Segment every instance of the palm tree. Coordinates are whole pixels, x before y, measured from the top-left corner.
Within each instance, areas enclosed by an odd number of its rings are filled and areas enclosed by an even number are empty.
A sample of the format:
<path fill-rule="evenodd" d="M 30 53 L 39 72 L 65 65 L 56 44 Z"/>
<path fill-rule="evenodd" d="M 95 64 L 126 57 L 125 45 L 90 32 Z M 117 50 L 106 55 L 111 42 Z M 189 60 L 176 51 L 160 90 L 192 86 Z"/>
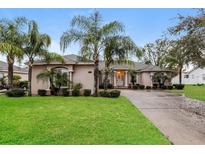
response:
<path fill-rule="evenodd" d="M 104 25 L 103 25 L 102 21 L 102 17 L 98 11 L 96 11 L 88 17 L 84 16 L 76 16 L 72 19 L 71 24 L 71 29 L 63 33 L 60 40 L 60 45 L 63 52 L 67 49 L 68 45 L 72 42 L 80 42 L 81 44 L 81 51 L 80 51 L 82 56 L 91 58 L 94 62 L 94 96 L 97 96 L 98 92 L 98 86 L 99 66 L 99 56 L 102 51 L 104 51 L 105 43 L 107 38 L 118 34 L 123 31 L 124 31 L 124 27 L 120 22 L 116 21 L 111 22 Z"/>
<path fill-rule="evenodd" d="M 118 62 L 124 62 L 128 60 L 129 60 L 129 56 L 135 55 L 133 56 L 141 57 L 142 54 L 141 51 L 132 40 L 130 37 L 126 36 L 122 36 L 118 35 L 113 37 L 107 38 L 105 45 L 104 53 L 105 69 L 104 84 L 104 88 L 107 89 L 108 77 L 110 70 L 110 66 L 113 62 L 117 61 Z"/>
<path fill-rule="evenodd" d="M 50 69 L 52 70 L 46 70 L 42 72 L 37 75 L 37 79 L 39 79 L 46 80 L 46 82 L 49 78 L 50 86 L 51 93 L 55 94 L 53 95 L 59 94 L 60 89 L 62 85 L 66 83 L 70 83 L 70 82 L 67 77 L 67 74 L 66 73 L 62 73 L 54 69 Z"/>
<path fill-rule="evenodd" d="M 25 34 L 24 45 L 24 54 L 27 56 L 28 60 L 28 65 L 29 69 L 28 72 L 29 90 L 29 94 L 27 95 L 31 96 L 32 91 L 31 93 L 32 77 L 32 66 L 34 62 L 34 59 L 38 57 L 39 58 L 47 63 L 49 63 L 52 61 L 63 61 L 63 57 L 55 53 L 51 53 L 47 51 L 47 49 L 51 43 L 51 39 L 49 35 L 45 34 L 41 34 L 38 29 L 39 29 L 37 23 L 34 21 L 29 21 L 28 24 L 28 31 L 26 35 Z"/>
<path fill-rule="evenodd" d="M 24 35 L 23 29 L 26 23 L 26 22 L 25 18 L 21 17 L 19 17 L 17 18 L 12 21 L 13 20 L 4 19 L 0 20 L 0 52 L 1 54 L 6 56 L 7 57 L 8 69 L 8 84 L 9 88 L 12 88 L 13 86 L 13 81 L 12 83 L 13 75 L 13 66 L 16 58 L 19 62 L 23 57 L 23 52 L 22 48 L 23 40 L 23 33 Z"/>

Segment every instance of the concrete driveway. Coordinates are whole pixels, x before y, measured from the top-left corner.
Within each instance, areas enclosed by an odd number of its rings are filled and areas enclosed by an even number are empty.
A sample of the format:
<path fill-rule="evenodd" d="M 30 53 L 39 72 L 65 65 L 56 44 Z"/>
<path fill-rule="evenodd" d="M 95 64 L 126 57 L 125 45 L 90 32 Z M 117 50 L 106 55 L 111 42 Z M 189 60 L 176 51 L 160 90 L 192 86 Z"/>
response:
<path fill-rule="evenodd" d="M 198 105 L 192 106 L 186 104 L 190 104 L 185 97 L 178 94 L 174 94 L 160 91 L 153 91 L 149 92 L 145 90 L 122 90 L 122 95 L 127 97 L 150 121 L 152 121 L 155 126 L 159 128 L 164 135 L 168 137 L 170 141 L 174 144 L 205 144 L 205 115 L 199 114 L 195 111 L 200 108 L 204 109 L 203 114 L 205 111 L 205 103 L 201 103 Z M 198 106 L 202 105 L 203 107 Z"/>

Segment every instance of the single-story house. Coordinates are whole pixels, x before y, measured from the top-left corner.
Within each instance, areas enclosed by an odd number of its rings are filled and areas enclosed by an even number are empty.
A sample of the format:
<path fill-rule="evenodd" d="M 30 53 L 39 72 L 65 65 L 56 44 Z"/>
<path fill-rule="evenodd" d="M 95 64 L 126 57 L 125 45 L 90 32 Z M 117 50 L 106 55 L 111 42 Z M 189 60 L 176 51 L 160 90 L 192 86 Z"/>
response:
<path fill-rule="evenodd" d="M 22 81 L 24 80 L 28 80 L 28 70 L 25 68 L 24 68 L 14 65 L 13 67 L 14 75 L 18 75 L 20 76 Z M 0 61 L 0 78 L 1 78 L 8 75 L 8 64 L 6 62 Z"/>
<path fill-rule="evenodd" d="M 197 68 L 193 68 L 191 71 L 187 72 L 182 72 L 182 84 L 205 84 L 205 66 L 204 68 L 196 67 Z M 172 78 L 172 83 L 174 84 L 178 84 L 179 82 L 179 75 L 176 76 Z"/>
<path fill-rule="evenodd" d="M 82 57 L 72 54 L 64 56 L 64 60 L 65 62 L 64 64 L 57 62 L 53 62 L 49 64 L 46 63 L 41 61 L 35 61 L 32 68 L 32 94 L 36 96 L 38 89 L 49 89 L 50 86 L 48 81 L 45 81 L 37 79 L 37 75 L 41 72 L 47 69 L 57 69 L 64 73 L 67 73 L 67 75 L 70 81 L 75 84 L 76 83 L 81 83 L 83 87 L 81 88 L 86 89 L 91 89 L 93 93 L 94 87 L 94 65 L 93 61 L 85 59 Z M 130 70 L 134 70 L 137 71 L 136 77 L 136 81 L 138 84 L 142 84 L 146 86 L 153 86 L 152 77 L 156 72 L 160 72 L 168 74 L 172 72 L 171 71 L 159 68 L 159 67 L 151 65 L 147 65 L 140 63 L 134 62 L 131 64 L 114 64 L 110 67 L 112 71 L 109 76 L 109 81 L 113 84 L 115 88 L 128 88 L 129 84 L 131 83 L 131 79 Z M 100 61 L 99 66 L 100 74 L 99 79 L 99 83 L 103 83 L 103 71 L 105 67 L 104 61 Z M 66 85 L 63 85 L 64 88 L 70 86 Z"/>

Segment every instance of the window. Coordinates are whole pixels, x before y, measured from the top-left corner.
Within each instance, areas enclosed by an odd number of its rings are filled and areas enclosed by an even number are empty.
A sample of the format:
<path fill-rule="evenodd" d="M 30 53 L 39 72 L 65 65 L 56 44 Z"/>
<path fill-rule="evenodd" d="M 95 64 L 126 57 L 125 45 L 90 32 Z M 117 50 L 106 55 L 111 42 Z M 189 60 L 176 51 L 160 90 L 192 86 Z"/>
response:
<path fill-rule="evenodd" d="M 202 74 L 202 80 L 205 81 L 205 74 Z"/>
<path fill-rule="evenodd" d="M 66 78 L 68 78 L 68 70 L 65 68 L 55 68 L 55 69 L 58 73 L 62 75 Z M 62 80 L 62 81 L 61 85 L 62 83 L 61 88 L 68 87 L 68 82 Z M 56 81 L 54 78 L 55 82 L 57 82 Z M 57 83 L 55 83 L 55 84 L 56 84 Z"/>
<path fill-rule="evenodd" d="M 189 75 L 183 75 L 185 76 L 183 77 L 188 79 L 189 77 Z"/>

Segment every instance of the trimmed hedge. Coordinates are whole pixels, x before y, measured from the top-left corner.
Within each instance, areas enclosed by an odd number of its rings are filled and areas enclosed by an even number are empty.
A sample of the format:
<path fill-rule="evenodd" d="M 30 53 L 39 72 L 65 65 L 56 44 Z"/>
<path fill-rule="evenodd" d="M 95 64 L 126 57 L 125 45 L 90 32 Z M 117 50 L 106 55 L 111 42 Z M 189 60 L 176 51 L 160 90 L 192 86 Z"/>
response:
<path fill-rule="evenodd" d="M 139 86 L 140 89 L 144 89 L 146 87 L 143 85 L 139 85 Z"/>
<path fill-rule="evenodd" d="M 153 87 L 150 86 L 146 86 L 146 89 L 149 90 Z"/>
<path fill-rule="evenodd" d="M 109 89 L 113 89 L 114 88 L 113 84 L 109 83 L 107 85 L 108 90 Z M 103 83 L 99 85 L 99 89 L 104 89 L 105 88 L 104 85 L 105 87 L 104 83 Z"/>
<path fill-rule="evenodd" d="M 91 94 L 91 89 L 84 89 L 83 95 L 86 96 L 90 96 Z"/>
<path fill-rule="evenodd" d="M 25 91 L 22 89 L 14 89 L 7 91 L 6 94 L 8 97 L 20 97 L 25 96 Z"/>
<path fill-rule="evenodd" d="M 119 97 L 121 92 L 118 90 L 113 90 L 109 91 L 103 90 L 105 91 L 100 91 L 99 94 L 99 96 L 104 97 L 115 98 Z"/>
<path fill-rule="evenodd" d="M 78 89 L 73 89 L 72 92 L 72 96 L 80 96 L 80 90 Z"/>
<path fill-rule="evenodd" d="M 133 89 L 138 89 L 139 87 L 139 85 L 133 85 Z"/>
<path fill-rule="evenodd" d="M 164 90 L 168 88 L 164 85 L 162 85 L 161 88 L 162 89 Z"/>
<path fill-rule="evenodd" d="M 175 88 L 179 90 L 183 90 L 185 85 L 183 84 L 175 84 Z"/>
<path fill-rule="evenodd" d="M 69 96 L 70 92 L 69 94 L 68 88 L 64 88 L 66 89 L 62 89 L 62 95 L 65 96 Z"/>
<path fill-rule="evenodd" d="M 114 90 L 110 91 L 110 96 L 111 98 L 115 98 L 119 97 L 121 92 L 118 90 Z"/>
<path fill-rule="evenodd" d="M 168 88 L 166 89 L 172 90 L 173 88 L 174 87 L 170 85 L 166 87 Z"/>
<path fill-rule="evenodd" d="M 38 89 L 38 95 L 41 96 L 46 96 L 46 90 L 44 89 Z"/>

